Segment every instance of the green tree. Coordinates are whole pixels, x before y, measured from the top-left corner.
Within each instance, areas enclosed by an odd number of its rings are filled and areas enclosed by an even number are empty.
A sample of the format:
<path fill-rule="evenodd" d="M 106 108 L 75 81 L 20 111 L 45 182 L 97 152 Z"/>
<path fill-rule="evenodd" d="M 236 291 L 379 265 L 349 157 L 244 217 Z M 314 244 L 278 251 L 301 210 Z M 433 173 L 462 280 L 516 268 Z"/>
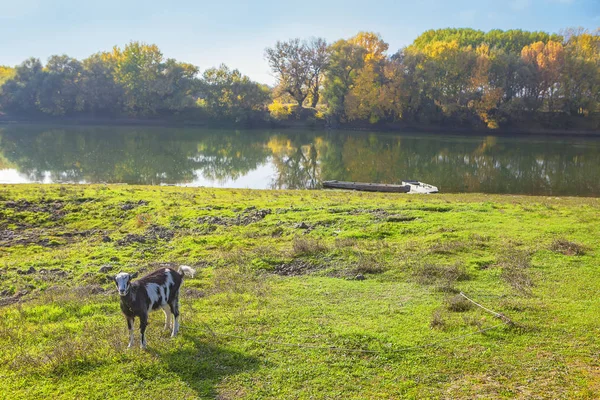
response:
<path fill-rule="evenodd" d="M 35 114 L 39 112 L 38 103 L 39 93 L 45 78 L 46 73 L 43 69 L 43 65 L 38 58 L 30 58 L 15 68 L 14 77 L 6 81 L 2 88 L 2 96 L 0 100 L 1 105 L 4 110 L 20 114 Z"/>
<path fill-rule="evenodd" d="M 55 116 L 61 116 L 83 110 L 83 99 L 81 93 L 80 84 L 83 68 L 81 62 L 65 55 L 60 56 L 51 56 L 46 64 L 44 78 L 39 88 L 38 101 L 38 106 L 41 111 L 47 114 Z"/>
<path fill-rule="evenodd" d="M 262 115 L 270 98 L 270 94 L 268 88 L 253 81 L 248 77 L 241 74 L 239 70 L 230 70 L 226 65 L 222 64 L 217 68 L 210 68 L 204 72 L 203 77 L 201 95 L 202 100 L 201 104 L 205 107 L 209 115 L 221 119 L 231 119 L 237 122 L 245 121 Z"/>
<path fill-rule="evenodd" d="M 121 112 L 124 100 L 124 90 L 122 86 L 115 81 L 114 74 L 116 64 L 111 57 L 109 53 L 97 53 L 83 60 L 83 73 L 81 79 L 81 89 L 84 102 L 84 110 L 94 115 L 115 115 Z"/>

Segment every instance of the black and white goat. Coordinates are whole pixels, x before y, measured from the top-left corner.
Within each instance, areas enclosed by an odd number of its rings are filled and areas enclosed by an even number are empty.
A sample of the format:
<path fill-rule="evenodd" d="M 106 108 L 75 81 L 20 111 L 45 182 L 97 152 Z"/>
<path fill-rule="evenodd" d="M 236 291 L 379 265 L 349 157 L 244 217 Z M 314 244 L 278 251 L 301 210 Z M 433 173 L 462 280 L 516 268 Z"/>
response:
<path fill-rule="evenodd" d="M 148 324 L 148 315 L 150 311 L 162 308 L 165 314 L 165 330 L 169 330 L 171 325 L 171 314 L 173 315 L 172 338 L 177 335 L 179 328 L 179 290 L 185 275 L 194 276 L 195 270 L 187 266 L 180 266 L 177 270 L 170 268 L 161 268 L 137 280 L 132 282 L 135 276 L 124 272 L 117 274 L 114 278 L 120 297 L 120 307 L 127 321 L 130 336 L 128 347 L 132 347 L 134 342 L 134 317 L 139 317 L 140 321 L 141 347 L 145 349 L 147 345 L 145 331 Z"/>

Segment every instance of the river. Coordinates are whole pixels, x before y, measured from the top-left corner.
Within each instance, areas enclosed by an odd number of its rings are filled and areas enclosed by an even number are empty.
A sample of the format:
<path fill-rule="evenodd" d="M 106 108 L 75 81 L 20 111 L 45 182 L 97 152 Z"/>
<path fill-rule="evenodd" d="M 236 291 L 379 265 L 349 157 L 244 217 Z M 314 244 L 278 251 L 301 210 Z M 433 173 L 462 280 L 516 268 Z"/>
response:
<path fill-rule="evenodd" d="M 340 180 L 385 183 L 396 183 L 409 179 L 419 180 L 439 187 L 441 192 L 467 192 L 545 195 L 600 196 L 600 138 L 520 136 L 463 136 L 455 134 L 400 134 L 334 131 L 286 130 L 219 130 L 198 128 L 126 127 L 15 125 L 0 126 L 0 183 L 115 183 L 269 189 L 318 189 L 322 180 Z"/>

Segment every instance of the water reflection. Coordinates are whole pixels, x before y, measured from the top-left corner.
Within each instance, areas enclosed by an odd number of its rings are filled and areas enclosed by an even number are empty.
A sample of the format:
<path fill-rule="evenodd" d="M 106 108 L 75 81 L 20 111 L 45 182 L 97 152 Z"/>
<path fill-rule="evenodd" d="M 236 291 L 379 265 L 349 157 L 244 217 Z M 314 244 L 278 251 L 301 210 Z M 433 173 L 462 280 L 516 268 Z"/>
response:
<path fill-rule="evenodd" d="M 85 127 L 53 128 L 17 125 L 0 128 L 0 182 L 95 182 L 141 184 L 180 184 L 192 186 L 210 186 L 291 189 L 318 188 L 322 179 L 396 183 L 404 179 L 417 179 L 436 185 L 444 192 L 471 192 L 599 196 L 600 192 L 600 139 L 545 140 L 541 138 L 472 137 L 424 135 L 387 135 L 340 132 L 314 132 L 230 131 L 199 129 L 128 127 Z"/>

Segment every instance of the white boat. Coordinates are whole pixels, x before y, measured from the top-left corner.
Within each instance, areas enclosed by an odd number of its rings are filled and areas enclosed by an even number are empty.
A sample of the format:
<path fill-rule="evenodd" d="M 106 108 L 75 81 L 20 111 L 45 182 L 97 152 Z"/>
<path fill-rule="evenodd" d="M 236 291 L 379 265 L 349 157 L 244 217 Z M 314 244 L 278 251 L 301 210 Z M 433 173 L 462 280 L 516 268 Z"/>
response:
<path fill-rule="evenodd" d="M 408 181 L 402 181 L 402 185 L 409 186 L 410 190 L 406 193 L 413 194 L 425 194 L 438 193 L 438 187 L 425 183 L 418 181 L 410 180 Z"/>

